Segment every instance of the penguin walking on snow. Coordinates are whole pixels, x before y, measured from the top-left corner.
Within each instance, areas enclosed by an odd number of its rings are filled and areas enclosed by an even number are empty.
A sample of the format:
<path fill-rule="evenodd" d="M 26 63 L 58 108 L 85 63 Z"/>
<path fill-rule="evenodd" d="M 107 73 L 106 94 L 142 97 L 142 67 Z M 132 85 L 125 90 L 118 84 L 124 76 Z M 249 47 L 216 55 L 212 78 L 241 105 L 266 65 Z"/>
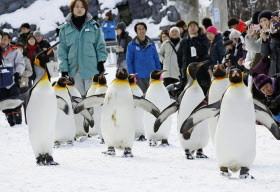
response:
<path fill-rule="evenodd" d="M 102 106 L 95 106 L 94 108 L 94 112 L 93 116 L 94 118 L 95 124 L 94 126 L 97 131 L 97 132 L 100 137 L 101 143 L 99 144 L 104 144 L 104 140 L 102 134 L 101 128 L 100 126 L 102 111 Z M 95 92 L 95 95 L 106 94 L 107 88 L 108 90 L 107 84 L 106 77 L 105 79 L 105 74 L 101 74 L 98 78 L 98 84 L 99 84 Z"/>
<path fill-rule="evenodd" d="M 268 108 L 263 104 L 257 100 L 252 98 L 252 94 L 248 88 L 244 85 L 241 71 L 238 69 L 231 69 L 229 75 L 229 79 L 232 84 L 229 87 L 224 94 L 221 100 L 210 105 L 201 102 L 198 107 L 190 115 L 182 125 L 181 129 L 181 133 L 183 133 L 186 139 L 189 139 L 195 130 L 196 129 L 195 125 L 200 122 L 208 118 L 219 116 L 216 131 L 214 145 L 217 159 L 221 174 L 227 177 L 231 176 L 230 170 L 234 172 L 240 171 L 240 179 L 253 178 L 253 177 L 249 175 L 249 170 L 255 158 L 256 150 L 256 127 L 255 122 L 257 120 L 269 129 L 276 139 L 280 140 L 280 131 Z"/>
<path fill-rule="evenodd" d="M 151 72 L 150 77 L 150 85 L 146 93 L 145 98 L 157 106 L 161 112 L 163 110 L 171 104 L 171 102 L 169 94 L 163 83 L 160 79 L 161 74 L 165 71 L 164 70 L 160 71 L 161 70 L 155 70 Z M 169 135 L 171 128 L 171 120 L 170 118 L 165 121 L 161 127 L 161 128 L 156 134 L 153 130 L 154 123 L 156 119 L 155 117 L 150 114 L 145 112 L 144 115 L 144 120 L 145 134 L 146 136 L 149 141 L 149 145 L 152 146 L 157 146 L 157 141 L 161 140 L 161 146 L 165 147 L 169 145 L 168 140 Z"/>
<path fill-rule="evenodd" d="M 209 158 L 203 153 L 203 149 L 208 143 L 209 137 L 208 130 L 207 121 L 202 122 L 196 126 L 195 131 L 191 138 L 189 140 L 185 140 L 183 135 L 179 132 L 182 124 L 200 102 L 205 98 L 204 93 L 202 89 L 198 83 L 196 79 L 196 74 L 198 70 L 199 70 L 201 66 L 206 64 L 206 62 L 195 62 L 188 65 L 187 71 L 188 79 L 188 83 L 178 98 L 178 100 L 174 102 L 170 105 L 163 111 L 155 122 L 154 131 L 157 132 L 162 124 L 170 115 L 174 113 L 178 110 L 177 123 L 177 129 L 180 143 L 185 152 L 186 158 L 190 160 L 194 159 L 192 154 L 196 149 L 196 158 Z"/>
<path fill-rule="evenodd" d="M 70 107 L 69 110 L 69 114 L 67 115 L 60 110 L 57 110 L 56 124 L 55 135 L 55 143 L 56 147 L 60 146 L 61 143 L 66 143 L 72 146 L 74 138 L 76 135 L 76 127 L 74 115 L 72 107 Z M 71 99 L 69 92 L 66 86 L 70 83 L 72 83 L 65 77 L 60 77 L 53 88 L 54 88 L 56 95 L 60 96 L 61 97 L 66 101 L 69 106 L 72 106 Z"/>
<path fill-rule="evenodd" d="M 74 114 L 75 123 L 76 129 L 76 134 L 75 138 L 80 140 L 81 142 L 82 137 L 87 136 L 87 134 L 84 129 L 84 116 L 83 118 L 82 114 Z M 82 99 L 82 97 L 80 93 L 75 86 L 75 82 L 74 78 L 70 77 L 69 76 L 69 81 L 70 81 L 67 85 L 67 87 L 71 97 L 79 98 Z"/>
<path fill-rule="evenodd" d="M 226 71 L 223 65 L 218 64 L 214 66 L 213 71 L 213 75 L 214 79 L 211 84 L 208 94 L 208 104 L 212 104 L 220 100 L 222 97 L 224 93 L 230 84 L 230 82 L 228 78 L 226 76 Z M 209 134 L 213 144 L 214 144 L 215 135 L 218 117 L 216 117 L 208 119 L 208 128 Z"/>
<path fill-rule="evenodd" d="M 94 95 L 85 99 L 77 105 L 75 109 L 75 113 L 78 113 L 86 108 L 89 108 L 95 106 L 99 106 L 103 104 L 101 122 L 101 130 L 105 143 L 109 150 L 103 153 L 110 155 L 115 155 L 115 148 L 124 149 L 123 157 L 134 157 L 131 151 L 133 144 L 135 136 L 135 124 L 134 107 L 140 107 L 149 112 L 153 114 L 157 117 L 159 115 L 159 111 L 157 107 L 150 102 L 142 98 L 133 95 L 127 79 L 129 74 L 125 68 L 119 68 L 116 73 L 116 78 L 110 85 L 105 95 L 105 100 L 104 98 L 104 94 L 98 95 Z"/>
<path fill-rule="evenodd" d="M 135 108 L 135 126 L 136 128 L 135 133 L 135 137 L 137 140 L 138 141 L 146 141 L 145 137 L 144 126 L 144 111 L 141 109 Z M 133 95 L 140 97 L 144 96 L 143 95 L 143 93 L 139 86 L 135 83 L 135 78 L 137 74 L 130 74 L 128 78 L 131 89 Z"/>

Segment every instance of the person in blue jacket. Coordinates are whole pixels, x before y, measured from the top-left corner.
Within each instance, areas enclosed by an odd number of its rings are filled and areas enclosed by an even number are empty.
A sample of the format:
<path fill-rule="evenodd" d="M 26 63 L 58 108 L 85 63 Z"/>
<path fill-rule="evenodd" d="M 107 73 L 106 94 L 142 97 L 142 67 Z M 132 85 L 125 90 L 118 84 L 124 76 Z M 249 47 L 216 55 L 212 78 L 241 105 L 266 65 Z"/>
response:
<path fill-rule="evenodd" d="M 104 37 L 105 41 L 109 41 L 116 40 L 115 27 L 116 29 L 116 23 L 117 22 L 113 21 L 113 18 L 112 12 L 111 10 L 105 14 L 105 20 L 102 25 L 102 30 L 104 34 Z"/>
<path fill-rule="evenodd" d="M 92 77 L 97 74 L 105 72 L 104 63 L 107 59 L 106 45 L 104 39 L 102 31 L 99 24 L 94 20 L 90 13 L 88 13 L 88 4 L 86 0 L 72 0 L 70 7 L 70 14 L 66 18 L 66 23 L 59 27 L 60 30 L 59 35 L 59 39 L 60 43 L 58 49 L 58 57 L 61 62 L 59 67 L 62 73 L 62 76 L 69 76 L 74 78 L 75 82 L 75 86 L 83 96 L 92 84 Z"/>
<path fill-rule="evenodd" d="M 159 58 L 157 50 L 155 44 L 150 38 L 146 36 L 147 27 L 145 23 L 140 22 L 135 25 L 134 29 L 137 35 L 129 44 L 127 50 L 126 60 L 127 62 L 127 67 L 129 74 L 134 74 L 138 73 L 136 77 L 137 77 L 137 84 L 141 89 L 144 93 L 145 93 L 149 86 L 150 74 L 153 70 L 161 70 L 161 67 Z"/>

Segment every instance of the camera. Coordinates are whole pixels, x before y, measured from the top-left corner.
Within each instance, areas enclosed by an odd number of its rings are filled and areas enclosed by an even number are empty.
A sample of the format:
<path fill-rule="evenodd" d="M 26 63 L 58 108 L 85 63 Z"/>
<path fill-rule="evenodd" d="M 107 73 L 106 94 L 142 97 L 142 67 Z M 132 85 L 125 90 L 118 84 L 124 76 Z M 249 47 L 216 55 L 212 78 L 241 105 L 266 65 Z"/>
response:
<path fill-rule="evenodd" d="M 270 35 L 270 30 L 268 29 L 262 32 L 266 34 L 266 36 L 268 36 Z"/>
<path fill-rule="evenodd" d="M 276 11 L 272 13 L 272 16 L 278 16 L 279 18 L 279 11 Z"/>

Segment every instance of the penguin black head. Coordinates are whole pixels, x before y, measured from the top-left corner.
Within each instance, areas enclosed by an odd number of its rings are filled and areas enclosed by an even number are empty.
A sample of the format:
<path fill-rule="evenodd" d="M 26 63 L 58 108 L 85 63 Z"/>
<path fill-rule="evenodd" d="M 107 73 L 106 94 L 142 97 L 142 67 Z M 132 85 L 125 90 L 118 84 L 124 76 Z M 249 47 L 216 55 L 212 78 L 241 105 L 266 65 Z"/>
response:
<path fill-rule="evenodd" d="M 46 69 L 46 66 L 49 61 L 49 56 L 53 50 L 60 42 L 59 42 L 55 44 L 51 47 L 46 50 L 39 53 L 36 57 L 34 63 L 39 66 L 45 69 Z"/>
<path fill-rule="evenodd" d="M 68 77 L 69 84 L 67 85 L 75 85 L 75 81 L 73 77 Z"/>
<path fill-rule="evenodd" d="M 218 64 L 214 66 L 213 71 L 213 75 L 215 78 L 222 77 L 226 76 L 226 71 L 223 65 Z"/>
<path fill-rule="evenodd" d="M 134 74 L 130 74 L 128 78 L 130 84 L 133 83 L 135 83 L 135 78 L 138 73 Z"/>
<path fill-rule="evenodd" d="M 64 77 L 60 77 L 57 82 L 58 85 L 62 87 L 66 87 L 68 84 L 73 83 L 69 81 L 68 78 Z"/>
<path fill-rule="evenodd" d="M 188 74 L 191 76 L 193 80 L 196 80 L 196 74 L 202 65 L 204 65 L 204 62 L 192 62 L 194 63 L 190 63 L 187 70 L 188 70 Z"/>
<path fill-rule="evenodd" d="M 100 85 L 106 85 L 107 83 L 105 75 L 107 75 L 107 73 L 105 74 L 101 74 L 98 79 L 99 86 Z"/>
<path fill-rule="evenodd" d="M 116 78 L 119 79 L 123 79 L 123 80 L 128 78 L 128 71 L 124 68 L 118 68 L 116 72 Z"/>
<path fill-rule="evenodd" d="M 232 83 L 238 83 L 242 82 L 243 79 L 241 70 L 240 69 L 234 68 L 235 69 L 231 69 L 229 73 L 229 81 Z"/>
<path fill-rule="evenodd" d="M 95 74 L 92 78 L 93 83 L 99 82 L 98 81 L 100 74 Z"/>
<path fill-rule="evenodd" d="M 150 77 L 150 78 L 155 80 L 159 80 L 162 73 L 166 71 L 167 70 L 155 70 L 151 72 Z"/>

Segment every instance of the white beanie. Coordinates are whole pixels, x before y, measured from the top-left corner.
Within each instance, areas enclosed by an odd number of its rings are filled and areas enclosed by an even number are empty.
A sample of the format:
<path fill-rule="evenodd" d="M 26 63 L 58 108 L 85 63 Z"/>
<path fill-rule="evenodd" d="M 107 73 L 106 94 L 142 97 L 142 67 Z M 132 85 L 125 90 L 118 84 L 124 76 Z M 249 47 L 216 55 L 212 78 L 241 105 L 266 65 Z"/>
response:
<path fill-rule="evenodd" d="M 173 27 L 169 30 L 169 36 L 171 36 L 171 32 L 174 30 L 176 30 L 178 33 L 180 37 L 180 29 L 177 27 L 175 26 Z"/>

